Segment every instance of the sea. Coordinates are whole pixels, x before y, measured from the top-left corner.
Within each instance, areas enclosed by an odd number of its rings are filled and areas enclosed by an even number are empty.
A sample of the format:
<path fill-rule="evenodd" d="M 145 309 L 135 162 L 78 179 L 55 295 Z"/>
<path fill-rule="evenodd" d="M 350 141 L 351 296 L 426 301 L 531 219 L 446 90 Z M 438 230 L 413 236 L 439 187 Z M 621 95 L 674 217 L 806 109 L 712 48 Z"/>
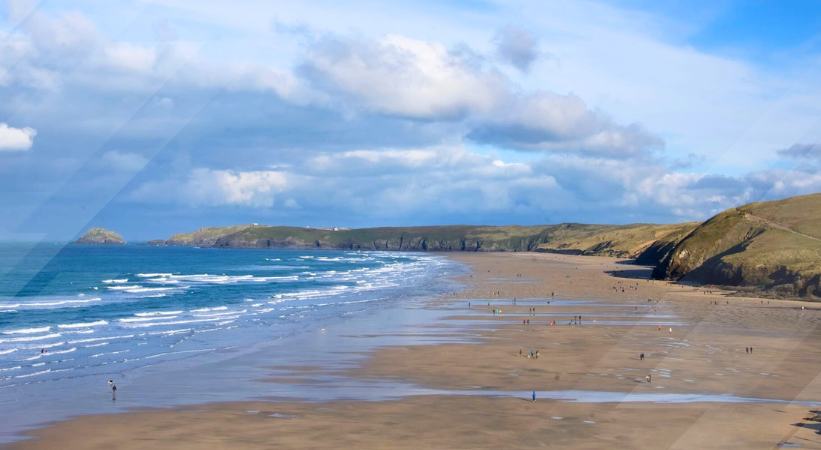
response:
<path fill-rule="evenodd" d="M 0 441 L 16 439 L 22 430 L 73 415 L 282 395 L 289 391 L 266 391 L 265 378 L 277 373 L 277 368 L 350 361 L 348 356 L 368 349 L 341 345 L 345 336 L 386 331 L 389 327 L 427 321 L 423 301 L 455 288 L 451 277 L 466 270 L 438 254 L 323 250 L 224 249 L 138 245 L 112 246 L 0 243 Z M 110 399 L 109 379 L 118 385 L 118 399 Z M 416 305 L 417 319 L 408 318 L 408 305 Z"/>

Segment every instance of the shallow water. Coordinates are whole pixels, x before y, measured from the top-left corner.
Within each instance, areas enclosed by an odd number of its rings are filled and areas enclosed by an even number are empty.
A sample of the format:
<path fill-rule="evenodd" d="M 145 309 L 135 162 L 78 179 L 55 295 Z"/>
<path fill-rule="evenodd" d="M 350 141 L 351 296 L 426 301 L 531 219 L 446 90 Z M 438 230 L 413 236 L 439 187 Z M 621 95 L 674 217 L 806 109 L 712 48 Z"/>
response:
<path fill-rule="evenodd" d="M 407 324 L 427 321 L 433 312 L 408 306 L 453 287 L 448 277 L 465 269 L 438 256 L 411 253 L 324 251 L 205 249 L 137 246 L 113 247 L 36 247 L 2 244 L 0 248 L 0 419 L 0 440 L 10 439 L 25 427 L 78 414 L 117 411 L 132 407 L 161 406 L 252 398 L 263 394 L 270 384 L 258 381 L 268 377 L 271 365 L 317 363 L 331 367 L 353 359 L 344 352 L 365 352 L 367 348 L 358 344 L 343 348 L 335 342 L 338 334 L 386 333 Z M 413 341 L 438 342 L 446 338 L 422 335 L 381 339 L 387 344 Z M 112 402 L 107 380 L 114 379 L 118 386 L 118 401 Z"/>

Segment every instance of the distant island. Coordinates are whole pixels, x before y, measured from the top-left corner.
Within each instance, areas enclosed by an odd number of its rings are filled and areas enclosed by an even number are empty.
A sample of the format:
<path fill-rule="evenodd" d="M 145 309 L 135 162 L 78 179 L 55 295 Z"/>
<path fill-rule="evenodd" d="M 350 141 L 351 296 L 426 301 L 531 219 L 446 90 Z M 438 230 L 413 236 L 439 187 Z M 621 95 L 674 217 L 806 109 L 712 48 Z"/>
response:
<path fill-rule="evenodd" d="M 82 236 L 74 242 L 80 244 L 109 245 L 121 245 L 126 243 L 122 236 L 113 231 L 98 227 L 89 230 Z"/>
<path fill-rule="evenodd" d="M 754 203 L 727 210 L 702 223 L 665 224 L 593 225 L 572 223 L 538 226 L 478 226 L 464 225 L 346 229 L 275 226 L 253 224 L 206 228 L 189 233 L 176 234 L 165 240 L 150 241 L 154 245 L 243 248 L 301 248 L 408 251 L 538 251 L 629 258 L 640 264 L 654 266 L 654 278 L 693 283 L 731 286 L 776 296 L 821 297 L 821 193 L 775 201 Z"/>

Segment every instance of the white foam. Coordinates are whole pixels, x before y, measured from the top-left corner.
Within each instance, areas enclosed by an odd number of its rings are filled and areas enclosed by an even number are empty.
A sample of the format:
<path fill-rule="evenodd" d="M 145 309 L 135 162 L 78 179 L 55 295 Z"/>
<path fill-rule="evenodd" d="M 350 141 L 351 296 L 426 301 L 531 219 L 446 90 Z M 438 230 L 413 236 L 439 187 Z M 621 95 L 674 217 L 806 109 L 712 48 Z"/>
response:
<path fill-rule="evenodd" d="M 247 308 L 239 311 L 231 311 L 211 313 L 203 314 L 204 313 L 194 314 L 195 317 L 218 317 L 222 316 L 231 315 L 242 314 L 247 312 Z"/>
<path fill-rule="evenodd" d="M 131 351 L 127 349 L 125 350 L 115 351 L 111 352 L 107 352 L 95 354 L 90 356 L 90 358 L 98 358 L 104 356 L 120 354 L 129 352 Z"/>
<path fill-rule="evenodd" d="M 44 374 L 51 372 L 51 369 L 47 369 L 40 371 L 22 375 L 15 376 L 15 378 L 24 378 L 41 375 Z"/>
<path fill-rule="evenodd" d="M 218 307 L 204 308 L 194 309 L 190 310 L 190 312 L 197 313 L 202 312 L 215 311 L 219 311 L 228 310 L 227 306 L 220 306 Z"/>
<path fill-rule="evenodd" d="M 184 329 L 180 329 L 161 331 L 154 332 L 150 332 L 147 334 L 152 335 L 164 335 L 168 336 L 178 334 L 191 332 L 193 330 L 190 328 L 186 328 Z"/>
<path fill-rule="evenodd" d="M 42 333 L 50 331 L 50 326 L 44 326 L 46 327 L 41 327 L 27 328 L 4 331 L 3 334 L 27 334 Z"/>
<path fill-rule="evenodd" d="M 97 347 L 106 346 L 110 344 L 109 342 L 103 342 L 101 343 L 93 344 L 84 346 L 84 348 L 93 348 Z"/>
<path fill-rule="evenodd" d="M 105 284 L 121 284 L 126 283 L 128 282 L 128 278 L 125 278 L 121 279 L 110 279 L 103 280 L 101 281 Z"/>
<path fill-rule="evenodd" d="M 16 308 L 25 309 L 30 309 L 46 307 L 58 307 L 65 306 L 70 307 L 81 306 L 92 302 L 96 302 L 102 299 L 98 297 L 79 300 L 68 300 L 46 301 L 31 302 L 8 304 L 0 304 L 0 309 L 12 309 Z"/>
<path fill-rule="evenodd" d="M 105 325 L 109 323 L 104 320 L 97 320 L 99 321 L 87 322 L 83 323 L 63 324 L 58 325 L 58 328 L 62 329 L 66 329 L 85 328 Z"/>
<path fill-rule="evenodd" d="M 19 350 L 16 348 L 10 348 L 12 349 L 0 350 L 0 355 L 3 355 L 13 353 Z"/>
<path fill-rule="evenodd" d="M 74 347 L 64 350 L 55 351 L 43 354 L 45 355 L 49 355 L 62 354 L 71 353 L 77 350 L 77 348 L 75 347 Z"/>
<path fill-rule="evenodd" d="M 61 337 L 61 334 L 57 333 L 52 333 L 47 335 L 35 336 L 30 336 L 14 338 L 4 339 L 0 339 L 0 343 L 28 342 L 35 341 L 57 338 Z"/>
<path fill-rule="evenodd" d="M 178 354 L 192 353 L 210 351 L 216 350 L 213 348 L 209 348 L 211 349 L 206 349 L 188 350 L 172 352 L 166 352 L 147 356 L 143 359 L 151 359 L 163 356 Z"/>
<path fill-rule="evenodd" d="M 46 349 L 61 346 L 65 344 L 65 341 L 61 341 L 59 342 L 50 343 L 44 344 L 39 344 L 28 346 L 22 348 L 31 349 Z"/>
<path fill-rule="evenodd" d="M 135 313 L 135 316 L 144 317 L 156 316 L 169 315 L 175 315 L 180 314 L 184 311 L 178 310 L 174 311 L 155 311 L 147 312 Z"/>
<path fill-rule="evenodd" d="M 171 319 L 179 317 L 175 315 L 169 316 L 159 316 L 137 317 L 119 319 L 119 322 L 129 324 L 127 323 L 142 322 L 147 322 L 161 320 L 166 320 Z"/>
<path fill-rule="evenodd" d="M 132 334 L 122 335 L 102 337 L 95 338 L 91 338 L 72 340 L 68 341 L 69 344 L 85 343 L 92 342 L 97 342 L 106 340 L 123 339 L 132 338 L 136 335 Z"/>
<path fill-rule="evenodd" d="M 126 325 L 132 328 L 139 328 L 161 326 L 175 325 L 184 324 L 197 323 L 208 322 L 212 322 L 220 320 L 235 319 L 240 316 L 235 315 L 233 316 L 225 316 L 213 318 L 199 319 L 182 320 L 163 322 L 135 323 L 133 323 Z"/>
<path fill-rule="evenodd" d="M 124 292 L 132 294 L 151 293 L 163 293 L 178 290 L 178 288 L 168 287 L 148 287 L 136 286 L 124 290 Z"/>

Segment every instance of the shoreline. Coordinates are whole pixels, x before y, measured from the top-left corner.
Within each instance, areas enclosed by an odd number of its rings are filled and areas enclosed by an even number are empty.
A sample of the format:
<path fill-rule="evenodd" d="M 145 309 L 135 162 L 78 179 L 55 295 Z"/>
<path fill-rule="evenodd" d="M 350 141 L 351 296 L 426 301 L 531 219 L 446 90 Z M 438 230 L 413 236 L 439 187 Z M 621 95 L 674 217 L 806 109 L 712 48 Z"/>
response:
<path fill-rule="evenodd" d="M 469 342 L 384 346 L 370 353 L 362 364 L 346 373 L 364 381 L 386 379 L 434 389 L 499 389 L 509 392 L 572 390 L 634 393 L 683 392 L 729 393 L 751 397 L 813 401 L 821 400 L 821 384 L 815 381 L 821 348 L 819 311 L 809 302 L 725 296 L 667 282 L 614 277 L 612 272 L 641 270 L 641 266 L 627 266 L 612 258 L 535 253 L 446 254 L 471 267 L 472 273 L 461 278 L 464 290 L 432 301 L 429 308 L 448 308 L 445 322 L 472 324 L 456 332 L 470 338 Z M 13 443 L 6 448 L 52 448 L 57 441 L 62 448 L 224 448 L 263 448 L 276 443 L 284 447 L 447 448 L 562 446 L 594 448 L 617 445 L 623 447 L 720 447 L 729 445 L 771 448 L 785 442 L 799 441 L 802 448 L 821 447 L 821 441 L 812 429 L 794 425 L 806 417 L 809 407 L 796 404 L 743 404 L 583 403 L 543 399 L 534 403 L 515 398 L 438 395 L 423 395 L 385 401 L 279 402 L 239 402 L 81 417 L 47 426 L 30 433 L 38 439 Z M 588 303 L 546 304 L 549 289 L 560 300 L 596 300 Z M 583 315 L 582 325 L 546 325 L 576 315 Z M 683 323 L 664 333 L 657 324 L 675 318 Z M 538 359 L 518 356 L 518 351 L 541 351 Z M 641 381 L 647 373 L 655 377 L 653 384 Z M 647 428 L 648 417 L 662 426 Z M 744 354 L 747 345 L 756 349 L 754 355 Z M 639 351 L 647 354 L 647 361 L 638 361 Z M 631 323 L 612 324 L 626 317 Z"/>

